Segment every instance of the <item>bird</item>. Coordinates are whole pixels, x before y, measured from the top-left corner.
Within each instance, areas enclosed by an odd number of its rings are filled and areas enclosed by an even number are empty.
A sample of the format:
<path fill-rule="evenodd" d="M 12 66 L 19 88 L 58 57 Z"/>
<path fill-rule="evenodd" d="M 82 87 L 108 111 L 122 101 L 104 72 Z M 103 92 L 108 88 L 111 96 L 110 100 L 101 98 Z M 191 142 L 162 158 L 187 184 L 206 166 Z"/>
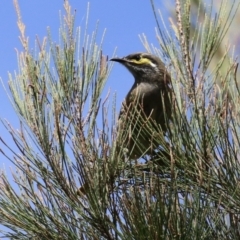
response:
<path fill-rule="evenodd" d="M 163 134 L 167 128 L 167 123 L 171 118 L 171 114 L 172 110 L 171 105 L 172 94 L 171 83 L 171 78 L 164 64 L 160 59 L 160 58 L 152 54 L 139 52 L 140 53 L 134 53 L 121 58 L 116 57 L 109 60 L 111 61 L 118 62 L 128 69 L 134 78 L 134 82 L 131 88 L 122 104 L 119 115 L 117 127 L 117 133 L 125 135 L 124 137 L 120 136 L 118 140 L 117 152 L 121 152 L 125 147 L 128 151 L 128 155 L 129 159 L 137 159 L 148 153 L 151 153 L 158 144 L 155 140 L 154 135 L 152 131 L 159 132 L 159 128 Z M 81 196 L 86 194 L 89 189 L 89 184 L 86 183 L 78 189 L 77 194 Z M 153 126 L 153 128 L 149 128 L 149 124 Z"/>
<path fill-rule="evenodd" d="M 167 122 L 170 121 L 172 112 L 171 103 L 172 95 L 171 78 L 164 64 L 158 56 L 148 53 L 140 52 L 134 53 L 121 58 L 116 57 L 109 60 L 112 61 L 117 62 L 124 66 L 134 77 L 134 82 L 131 88 L 122 104 L 120 111 L 117 132 L 127 133 L 123 142 L 123 144 L 118 143 L 121 148 L 127 148 L 130 159 L 136 159 L 141 157 L 147 153 L 151 153 L 157 145 L 152 130 L 153 129 L 158 133 L 161 128 L 161 133 L 165 133 L 167 128 Z M 149 121 L 154 128 L 149 129 Z"/>

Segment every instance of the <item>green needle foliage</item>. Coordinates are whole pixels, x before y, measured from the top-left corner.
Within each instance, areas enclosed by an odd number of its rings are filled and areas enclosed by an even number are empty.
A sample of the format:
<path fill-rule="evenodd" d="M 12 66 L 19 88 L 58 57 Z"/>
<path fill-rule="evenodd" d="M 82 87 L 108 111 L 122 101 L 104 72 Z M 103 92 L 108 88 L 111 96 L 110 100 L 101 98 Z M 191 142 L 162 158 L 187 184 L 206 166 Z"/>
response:
<path fill-rule="evenodd" d="M 128 154 L 132 149 L 124 149 L 122 144 L 130 134 L 127 130 L 129 122 L 137 123 L 142 116 L 137 113 L 130 116 L 123 129 L 118 129 L 115 110 L 115 100 L 110 100 L 108 95 L 103 97 L 102 90 L 112 68 L 101 50 L 101 44 L 97 45 L 95 31 L 90 37 L 87 33 L 87 22 L 84 33 L 74 26 L 74 15 L 68 2 L 64 1 L 65 15 L 61 20 L 59 44 L 52 42 L 50 29 L 42 42 L 37 38 L 35 51 L 30 50 L 28 40 L 24 32 L 25 26 L 22 22 L 18 5 L 15 0 L 23 52 L 18 52 L 19 71 L 14 74 L 9 74 L 9 98 L 20 120 L 20 129 L 16 130 L 6 121 L 2 120 L 15 144 L 14 148 L 1 137 L 1 153 L 17 167 L 13 173 L 14 187 L 2 171 L 0 177 L 0 224 L 10 229 L 2 235 L 14 239 L 174 239 L 240 239 L 240 200 L 239 177 L 240 172 L 239 159 L 240 134 L 239 127 L 239 88 L 237 78 L 238 63 L 229 53 L 229 48 L 216 60 L 216 55 L 236 13 L 239 4 L 223 0 L 219 9 L 211 8 L 200 1 L 196 16 L 191 1 L 176 1 L 176 23 L 171 22 L 171 30 L 159 19 L 159 15 L 152 0 L 153 12 L 156 19 L 159 47 L 150 46 L 144 35 L 141 39 L 146 49 L 160 56 L 165 62 L 171 75 L 173 95 L 172 103 L 173 113 L 165 136 L 152 127 L 152 122 L 145 122 L 144 131 L 152 131 L 154 155 L 144 155 L 139 161 L 129 159 Z M 109 100 L 113 102 L 112 109 L 108 106 Z M 12 152 L 4 151 L 2 145 Z"/>

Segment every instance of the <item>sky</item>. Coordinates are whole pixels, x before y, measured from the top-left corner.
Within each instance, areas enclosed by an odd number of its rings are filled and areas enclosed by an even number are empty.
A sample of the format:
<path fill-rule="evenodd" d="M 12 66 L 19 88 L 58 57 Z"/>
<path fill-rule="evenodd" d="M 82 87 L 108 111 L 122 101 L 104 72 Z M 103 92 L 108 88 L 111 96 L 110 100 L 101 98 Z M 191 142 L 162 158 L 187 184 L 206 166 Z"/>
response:
<path fill-rule="evenodd" d="M 147 37 L 148 41 L 158 47 L 155 31 L 156 24 L 152 10 L 150 0 L 115 0 L 111 1 L 101 0 L 69 0 L 72 10 L 76 9 L 76 16 L 75 27 L 81 26 L 84 30 L 86 20 L 88 1 L 90 4 L 90 8 L 88 33 L 91 34 L 95 30 L 96 24 L 99 20 L 98 38 L 99 43 L 105 28 L 106 30 L 103 47 L 103 54 L 112 57 L 116 48 L 116 56 L 124 56 L 128 54 L 145 50 L 139 38 L 139 34 L 144 33 Z M 63 0 L 35 0 L 33 1 L 19 0 L 19 7 L 20 5 L 22 19 L 26 26 L 26 35 L 29 36 L 29 42 L 30 46 L 34 46 L 36 34 L 41 41 L 47 34 L 47 27 L 50 27 L 52 35 L 54 41 L 58 42 L 58 32 L 60 24 L 59 17 L 59 10 L 64 14 L 63 4 Z M 12 0 L 0 0 L 0 77 L 8 91 L 8 72 L 13 73 L 18 69 L 17 62 L 16 49 L 22 52 L 22 47 L 19 40 L 20 33 L 17 26 L 17 17 Z M 122 101 L 133 83 L 133 77 L 121 65 L 116 63 L 113 68 L 109 77 L 104 92 L 110 90 L 112 94 L 117 91 L 117 106 L 120 107 Z M 3 86 L 0 83 L 0 119 L 6 119 L 15 129 L 19 128 L 19 120 L 11 105 Z M 155 0 L 157 8 L 161 10 L 167 27 L 170 25 L 169 20 L 170 15 L 169 6 L 173 1 L 167 1 Z M 11 180 L 10 168 L 14 170 L 14 166 L 5 157 L 0 155 L 0 172 L 3 168 Z M 10 135 L 0 122 L 0 137 L 7 143 L 13 143 Z M 7 150 L 0 141 L 0 149 Z M 168 6 L 162 5 L 167 2 Z"/>
<path fill-rule="evenodd" d="M 103 47 L 103 54 L 112 57 L 115 49 L 117 49 L 116 56 L 124 56 L 128 54 L 145 50 L 139 38 L 139 34 L 143 33 L 147 36 L 150 43 L 158 47 L 155 31 L 156 24 L 151 7 L 150 0 L 116 0 L 112 1 L 96 0 L 71 0 L 70 3 L 72 10 L 76 9 L 76 18 L 75 27 L 80 26 L 84 29 L 86 20 L 88 1 L 90 4 L 90 8 L 88 33 L 90 34 L 95 30 L 96 24 L 99 20 L 98 37 L 99 44 L 105 29 L 106 31 Z M 20 33 L 17 26 L 17 17 L 12 0 L 0 0 L 0 77 L 7 90 L 7 94 L 1 83 L 0 87 L 0 119 L 6 119 L 15 129 L 19 129 L 19 120 L 7 96 L 8 90 L 8 74 L 18 70 L 16 50 L 21 51 L 23 50 L 19 39 Z M 19 0 L 22 19 L 26 26 L 26 34 L 29 38 L 29 42 L 30 46 L 34 46 L 35 37 L 38 36 L 41 41 L 47 34 L 47 27 L 50 27 L 54 42 L 58 42 L 58 32 L 60 24 L 59 15 L 60 11 L 64 14 L 63 1 L 58 0 L 37 0 L 31 1 Z M 109 89 L 112 93 L 117 92 L 117 105 L 119 108 L 122 101 L 133 83 L 133 78 L 121 65 L 115 64 L 105 87 L 105 91 Z M 0 170 L 4 170 L 11 180 L 11 169 L 15 170 L 12 163 L 3 156 L 0 155 Z M 0 136 L 6 143 L 14 145 L 10 135 L 0 122 Z M 156 4 L 157 8 L 161 8 L 163 15 L 167 18 L 168 15 L 166 6 Z M 0 142 L 0 149 L 9 152 Z"/>
<path fill-rule="evenodd" d="M 116 0 L 112 1 L 100 0 L 69 0 L 72 10 L 76 9 L 76 16 L 75 27 L 81 26 L 84 30 L 86 20 L 88 3 L 90 4 L 90 8 L 88 33 L 91 34 L 95 30 L 97 21 L 99 21 L 98 36 L 98 44 L 105 29 L 106 31 L 103 47 L 103 54 L 111 57 L 117 47 L 116 56 L 124 56 L 128 54 L 145 50 L 139 38 L 139 34 L 144 33 L 147 37 L 148 41 L 158 47 L 155 31 L 156 24 L 152 10 L 150 0 Z M 58 42 L 58 32 L 60 24 L 59 15 L 59 10 L 64 14 L 63 4 L 63 0 L 35 0 L 33 1 L 19 0 L 19 7 L 20 5 L 22 19 L 26 26 L 26 35 L 29 36 L 29 42 L 30 46 L 34 46 L 35 37 L 38 36 L 41 41 L 47 34 L 47 27 L 50 27 L 54 41 Z M 13 73 L 18 69 L 16 53 L 15 49 L 22 50 L 19 38 L 20 33 L 17 26 L 17 17 L 12 0 L 0 0 L 0 77 L 7 89 L 8 77 L 8 72 Z M 119 107 L 122 101 L 133 83 L 133 79 L 129 72 L 119 64 L 115 63 L 105 88 L 105 92 L 110 89 L 111 93 L 117 92 L 117 106 Z M 18 118 L 13 109 L 2 85 L 0 83 L 0 119 L 6 119 L 17 129 L 19 125 Z M 155 0 L 156 8 L 161 10 L 167 27 L 169 27 L 170 7 L 174 8 L 173 1 L 165 1 Z M 7 142 L 11 141 L 11 137 L 0 122 L 0 136 Z M 9 165 L 9 161 L 0 156 L 0 167 Z M 0 149 L 4 147 L 0 143 Z M 165 6 L 166 2 L 169 6 Z"/>
<path fill-rule="evenodd" d="M 112 57 L 116 48 L 116 56 L 124 56 L 134 52 L 145 51 L 138 35 L 144 33 L 150 42 L 157 46 L 158 45 L 155 32 L 156 23 L 154 17 L 150 1 L 128 0 L 117 0 L 113 1 L 95 0 L 90 1 L 82 0 L 69 0 L 72 10 L 76 9 L 76 17 L 75 26 L 81 26 L 84 30 L 86 19 L 88 2 L 90 7 L 89 15 L 88 32 L 90 34 L 95 30 L 97 21 L 99 21 L 98 35 L 97 39 L 100 43 L 104 30 L 106 30 L 103 47 L 103 54 Z M 22 20 L 26 26 L 26 34 L 29 38 L 29 45 L 33 48 L 36 35 L 41 41 L 47 34 L 47 27 L 50 27 L 54 42 L 58 42 L 58 32 L 60 24 L 60 20 L 59 15 L 64 13 L 63 5 L 63 1 L 57 1 L 41 0 L 29 1 L 19 0 L 19 4 Z M 8 91 L 8 73 L 13 73 L 18 70 L 17 62 L 16 49 L 22 52 L 22 47 L 19 39 L 20 33 L 17 26 L 17 15 L 12 1 L 8 0 L 0 0 L 0 77 Z M 110 89 L 111 93 L 117 92 L 117 105 L 119 106 L 133 83 L 133 77 L 119 64 L 115 64 L 106 85 L 105 91 Z M 0 118 L 5 119 L 15 128 L 19 128 L 19 123 L 18 118 L 12 107 L 7 95 L 2 85 L 0 85 Z M 0 125 L 0 135 L 7 143 L 11 141 L 11 137 L 1 123 Z M 10 164 L 8 160 L 1 156 L 0 159 L 0 168 L 4 167 L 7 169 Z M 156 4 L 157 8 L 161 8 L 162 13 L 167 16 L 166 6 Z M 5 149 L 0 143 L 0 148 Z"/>

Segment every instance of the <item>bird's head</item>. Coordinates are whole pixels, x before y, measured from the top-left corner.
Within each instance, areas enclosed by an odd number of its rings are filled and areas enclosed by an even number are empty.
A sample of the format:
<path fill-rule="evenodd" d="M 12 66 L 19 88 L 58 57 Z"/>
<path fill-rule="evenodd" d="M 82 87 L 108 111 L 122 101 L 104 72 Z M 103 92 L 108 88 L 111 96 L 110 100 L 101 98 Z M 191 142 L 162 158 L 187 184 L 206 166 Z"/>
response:
<path fill-rule="evenodd" d="M 134 76 L 135 80 L 137 83 L 144 82 L 158 82 L 163 80 L 167 83 L 169 82 L 170 78 L 162 61 L 156 56 L 152 54 L 148 53 L 134 53 L 122 58 L 113 58 L 109 60 L 112 61 L 118 62 L 125 66 L 132 74 Z"/>

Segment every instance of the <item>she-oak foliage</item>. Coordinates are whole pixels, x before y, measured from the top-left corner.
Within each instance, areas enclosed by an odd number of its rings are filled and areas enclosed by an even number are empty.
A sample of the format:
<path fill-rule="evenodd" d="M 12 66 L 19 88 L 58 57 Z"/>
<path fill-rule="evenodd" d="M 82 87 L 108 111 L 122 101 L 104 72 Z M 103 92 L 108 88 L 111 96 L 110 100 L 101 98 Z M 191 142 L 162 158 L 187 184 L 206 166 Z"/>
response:
<path fill-rule="evenodd" d="M 195 19 L 191 16 L 193 8 L 190 1 L 175 1 L 176 24 L 172 24 L 172 30 L 170 34 L 164 23 L 160 28 L 158 13 L 151 1 L 158 28 L 157 35 L 160 48 L 151 48 L 143 35 L 142 41 L 147 51 L 152 51 L 165 60 L 172 77 L 172 88 L 174 92 L 172 103 L 174 113 L 165 138 L 159 137 L 159 146 L 155 156 L 145 156 L 139 162 L 128 160 L 126 148 L 117 153 L 116 148 L 126 134 L 116 130 L 115 101 L 101 94 L 112 66 L 107 61 L 96 41 L 96 31 L 90 36 L 85 32 L 82 36 L 79 28 L 74 28 L 74 15 L 68 2 L 64 2 L 65 13 L 60 29 L 60 44 L 55 44 L 51 39 L 50 29 L 42 42 L 36 38 L 36 52 L 30 51 L 18 5 L 15 0 L 23 52 L 18 53 L 19 72 L 9 75 L 10 100 L 20 120 L 20 129 L 16 130 L 7 121 L 1 120 L 11 135 L 16 146 L 12 147 L 0 137 L 2 154 L 15 164 L 16 172 L 12 174 L 16 185 L 11 185 L 3 171 L 0 177 L 0 224 L 10 229 L 2 235 L 14 239 L 240 239 L 239 217 L 240 203 L 239 176 L 240 171 L 239 160 L 240 133 L 239 128 L 239 88 L 237 71 L 238 63 L 226 52 L 216 61 L 215 56 L 237 10 L 237 5 L 233 0 L 231 8 L 227 7 L 230 3 L 224 0 L 213 18 L 214 10 L 200 1 Z M 76 194 L 79 187 L 87 183 L 86 194 Z M 10 150 L 10 154 L 4 150 L 3 145 Z M 145 128 L 151 132 L 151 124 Z M 109 110 L 113 117 L 109 120 Z M 112 109 L 108 106 L 112 100 Z M 161 134 L 155 133 L 156 139 Z M 191 26 L 194 19 L 195 27 Z"/>

